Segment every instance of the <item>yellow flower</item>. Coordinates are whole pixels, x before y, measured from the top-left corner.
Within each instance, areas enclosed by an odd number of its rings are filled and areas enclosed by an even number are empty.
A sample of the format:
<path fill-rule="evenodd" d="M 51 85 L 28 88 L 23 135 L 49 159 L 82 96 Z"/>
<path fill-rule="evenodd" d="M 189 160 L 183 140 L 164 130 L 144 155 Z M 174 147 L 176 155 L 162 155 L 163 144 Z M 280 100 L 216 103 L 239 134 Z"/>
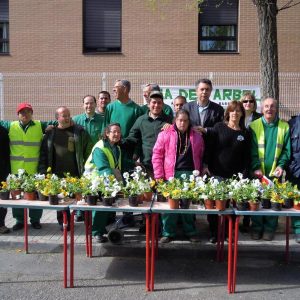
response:
<path fill-rule="evenodd" d="M 47 173 L 51 173 L 52 170 L 50 166 L 47 168 Z"/>

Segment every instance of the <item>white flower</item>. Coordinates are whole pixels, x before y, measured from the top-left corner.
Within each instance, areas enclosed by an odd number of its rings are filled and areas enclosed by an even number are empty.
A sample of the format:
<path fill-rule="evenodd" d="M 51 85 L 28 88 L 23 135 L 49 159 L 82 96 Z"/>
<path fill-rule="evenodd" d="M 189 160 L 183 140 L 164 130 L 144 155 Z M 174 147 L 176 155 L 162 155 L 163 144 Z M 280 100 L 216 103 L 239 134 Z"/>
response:
<path fill-rule="evenodd" d="M 138 166 L 134 169 L 138 172 L 141 172 L 142 170 L 141 166 Z"/>
<path fill-rule="evenodd" d="M 167 180 L 170 182 L 174 181 L 174 177 L 171 177 Z"/>
<path fill-rule="evenodd" d="M 181 174 L 181 177 L 184 181 L 186 179 L 187 175 L 185 174 Z"/>
<path fill-rule="evenodd" d="M 23 169 L 18 169 L 18 176 L 21 177 L 24 173 L 25 175 L 25 170 Z"/>
<path fill-rule="evenodd" d="M 190 175 L 189 180 L 191 182 L 193 182 L 195 178 L 194 175 Z"/>
<path fill-rule="evenodd" d="M 127 179 L 129 178 L 129 173 L 128 172 L 124 172 L 123 175 L 124 178 Z"/>
<path fill-rule="evenodd" d="M 194 170 L 193 173 L 193 174 L 195 177 L 199 176 L 200 172 L 198 170 Z"/>
<path fill-rule="evenodd" d="M 243 178 L 243 174 L 242 173 L 238 173 L 238 176 L 241 181 Z"/>
<path fill-rule="evenodd" d="M 58 176 L 56 174 L 52 174 L 51 176 L 51 180 L 58 180 Z"/>

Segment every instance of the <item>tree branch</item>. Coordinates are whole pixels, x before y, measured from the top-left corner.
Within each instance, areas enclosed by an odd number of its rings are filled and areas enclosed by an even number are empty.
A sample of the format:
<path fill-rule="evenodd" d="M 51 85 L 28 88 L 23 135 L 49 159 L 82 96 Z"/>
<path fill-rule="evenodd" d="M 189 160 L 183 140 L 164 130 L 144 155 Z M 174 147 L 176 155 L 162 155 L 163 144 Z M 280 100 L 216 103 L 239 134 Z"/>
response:
<path fill-rule="evenodd" d="M 289 1 L 284 5 L 282 7 L 278 9 L 278 12 L 292 7 L 297 5 L 300 4 L 300 1 L 299 1 L 295 3 L 293 3 L 294 1 L 292 0 L 290 1 Z"/>

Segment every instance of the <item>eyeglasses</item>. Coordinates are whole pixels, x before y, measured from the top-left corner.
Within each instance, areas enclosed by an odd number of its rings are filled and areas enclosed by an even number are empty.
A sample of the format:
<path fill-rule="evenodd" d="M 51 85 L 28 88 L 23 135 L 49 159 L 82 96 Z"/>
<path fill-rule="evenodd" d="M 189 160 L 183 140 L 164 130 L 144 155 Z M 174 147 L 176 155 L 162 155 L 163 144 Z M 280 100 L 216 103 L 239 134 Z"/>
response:
<path fill-rule="evenodd" d="M 254 100 L 243 100 L 242 102 L 243 104 L 246 103 L 254 103 Z"/>

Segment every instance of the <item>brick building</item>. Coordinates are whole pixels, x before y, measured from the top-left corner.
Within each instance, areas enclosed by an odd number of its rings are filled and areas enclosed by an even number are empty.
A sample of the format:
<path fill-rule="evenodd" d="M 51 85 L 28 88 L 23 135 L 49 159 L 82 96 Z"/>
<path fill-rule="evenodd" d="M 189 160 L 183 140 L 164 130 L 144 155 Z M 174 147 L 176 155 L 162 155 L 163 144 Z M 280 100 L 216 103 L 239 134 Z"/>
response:
<path fill-rule="evenodd" d="M 113 72 L 112 78 L 125 77 L 127 72 L 151 72 L 151 77 L 162 72 L 198 72 L 202 73 L 215 72 L 259 72 L 258 31 L 256 8 L 251 0 L 226 0 L 220 8 L 214 7 L 215 0 L 210 0 L 200 15 L 196 8 L 188 8 L 184 5 L 193 1 L 172 0 L 168 5 L 161 4 L 155 12 L 148 8 L 145 0 L 51 0 L 47 1 L 39 0 L 20 1 L 16 0 L 0 0 L 0 73 L 5 74 L 53 73 L 78 72 L 82 73 Z M 292 8 L 281 11 L 278 16 L 279 68 L 280 72 L 296 74 L 295 88 L 299 89 L 300 55 L 299 49 L 300 41 L 300 4 Z M 7 104 L 21 99 L 11 99 L 14 87 L 9 85 L 4 91 L 4 99 Z M 95 92 L 101 88 L 101 81 L 97 80 L 97 88 L 82 91 L 77 99 L 87 93 Z M 20 95 L 28 93 L 28 97 L 35 100 L 37 92 L 31 87 L 32 91 L 20 90 Z M 144 74 L 137 86 L 146 81 L 148 76 Z M 279 0 L 278 8 L 288 1 Z M 39 101 L 49 102 L 49 98 L 41 99 L 39 94 Z M 198 75 L 196 74 L 189 84 L 193 84 Z M 112 83 L 108 82 L 107 89 L 111 89 Z M 158 82 L 164 84 L 159 76 Z M 59 98 L 59 91 L 54 94 Z M 173 84 L 184 84 L 178 81 Z M 298 90 L 292 93 L 299 95 Z M 70 98 L 74 102 L 74 94 Z M 167 83 L 172 85 L 172 79 Z M 60 96 L 64 94 L 62 90 Z"/>

